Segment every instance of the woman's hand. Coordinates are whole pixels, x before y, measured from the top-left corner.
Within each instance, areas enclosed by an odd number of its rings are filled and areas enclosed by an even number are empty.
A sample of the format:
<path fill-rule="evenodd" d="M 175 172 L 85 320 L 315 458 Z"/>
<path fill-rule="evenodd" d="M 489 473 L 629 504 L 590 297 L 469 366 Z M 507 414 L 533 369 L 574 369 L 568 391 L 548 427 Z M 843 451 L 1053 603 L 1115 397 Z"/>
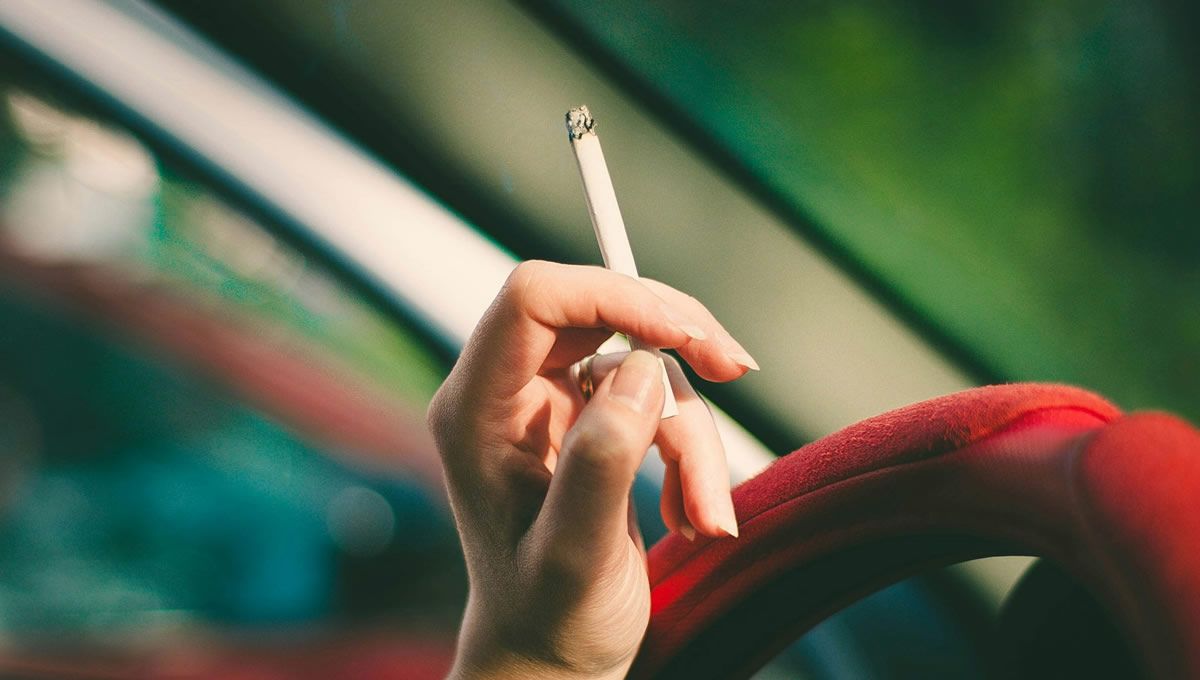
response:
<path fill-rule="evenodd" d="M 692 539 L 697 532 L 714 537 L 737 536 L 724 451 L 709 412 L 671 357 L 665 357 L 680 415 L 660 422 L 663 393 L 657 357 L 646 352 L 602 356 L 593 361 L 594 396 L 586 403 L 569 374 L 569 366 L 590 354 L 615 330 L 655 346 L 674 349 L 705 379 L 728 382 L 757 366 L 699 302 L 661 283 L 635 279 L 597 268 L 528 261 L 518 266 L 472 335 L 459 360 L 429 407 L 429 421 L 440 450 L 470 578 L 470 595 L 460 637 L 454 677 L 624 677 L 646 630 L 650 603 L 644 551 L 628 497 L 637 470 L 651 442 L 656 442 L 667 465 L 661 509 L 667 526 Z"/>

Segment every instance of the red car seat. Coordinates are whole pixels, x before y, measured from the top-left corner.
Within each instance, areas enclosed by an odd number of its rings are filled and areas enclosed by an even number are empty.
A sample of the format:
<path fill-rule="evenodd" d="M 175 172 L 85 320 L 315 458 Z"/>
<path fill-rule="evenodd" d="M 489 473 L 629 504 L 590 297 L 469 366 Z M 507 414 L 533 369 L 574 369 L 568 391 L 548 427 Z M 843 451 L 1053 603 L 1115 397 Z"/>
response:
<path fill-rule="evenodd" d="M 909 406 L 862 422 L 791 453 L 734 491 L 742 538 L 735 540 L 664 538 L 649 552 L 653 617 L 631 677 L 746 678 L 806 629 L 854 600 L 924 569 L 988 555 L 1018 554 L 1048 557 L 1093 595 L 1128 640 L 1142 670 L 1157 678 L 1200 678 L 1200 433 L 1175 417 L 1154 413 L 1126 415 L 1098 396 L 1072 387 L 1028 384 L 979 388 Z"/>

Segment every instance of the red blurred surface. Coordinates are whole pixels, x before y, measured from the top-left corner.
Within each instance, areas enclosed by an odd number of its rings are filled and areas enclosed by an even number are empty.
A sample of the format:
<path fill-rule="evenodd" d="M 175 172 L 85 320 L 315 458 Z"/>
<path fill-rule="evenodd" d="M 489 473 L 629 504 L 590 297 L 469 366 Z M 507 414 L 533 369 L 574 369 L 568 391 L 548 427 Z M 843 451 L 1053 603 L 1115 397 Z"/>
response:
<path fill-rule="evenodd" d="M 1195 509 L 1200 486 L 1200 433 L 1175 418 L 1159 414 L 1124 416 L 1105 400 L 1076 388 L 1048 385 L 1008 385 L 975 389 L 903 408 L 868 420 L 798 450 L 737 489 L 734 495 L 742 530 L 739 540 L 666 538 L 650 551 L 653 617 L 634 672 L 637 677 L 745 677 L 785 644 L 832 612 L 881 587 L 930 567 L 995 554 L 1033 554 L 1053 558 L 1096 594 L 1131 639 L 1155 677 L 1196 677 L 1200 675 L 1200 528 Z"/>

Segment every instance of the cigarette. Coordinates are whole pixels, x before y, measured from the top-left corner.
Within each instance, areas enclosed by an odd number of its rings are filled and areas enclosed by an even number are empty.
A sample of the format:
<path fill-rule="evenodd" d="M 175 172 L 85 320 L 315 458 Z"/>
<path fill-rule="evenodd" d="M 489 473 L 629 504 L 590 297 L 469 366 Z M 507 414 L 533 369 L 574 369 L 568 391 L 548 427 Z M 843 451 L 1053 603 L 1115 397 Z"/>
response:
<path fill-rule="evenodd" d="M 582 181 L 589 214 L 605 265 L 608 269 L 636 278 L 638 273 L 612 183 L 595 129 L 595 121 L 585 105 L 571 109 L 566 115 L 566 125 Z M 678 408 L 662 358 L 657 349 L 630 336 L 631 349 L 647 350 L 658 356 L 665 393 L 662 418 L 666 419 L 678 414 Z"/>

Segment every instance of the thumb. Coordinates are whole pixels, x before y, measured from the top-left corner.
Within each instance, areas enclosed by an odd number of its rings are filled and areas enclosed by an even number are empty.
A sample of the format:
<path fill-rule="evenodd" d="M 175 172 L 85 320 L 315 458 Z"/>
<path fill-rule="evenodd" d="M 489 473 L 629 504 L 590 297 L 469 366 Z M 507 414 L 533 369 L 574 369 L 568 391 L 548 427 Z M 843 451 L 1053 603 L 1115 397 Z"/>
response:
<path fill-rule="evenodd" d="M 664 397 L 661 377 L 662 363 L 656 355 L 645 351 L 634 351 L 601 383 L 575 423 L 566 435 L 538 522 L 544 548 L 586 555 L 628 540 L 628 510 L 629 494 L 637 471 L 657 431 Z"/>

